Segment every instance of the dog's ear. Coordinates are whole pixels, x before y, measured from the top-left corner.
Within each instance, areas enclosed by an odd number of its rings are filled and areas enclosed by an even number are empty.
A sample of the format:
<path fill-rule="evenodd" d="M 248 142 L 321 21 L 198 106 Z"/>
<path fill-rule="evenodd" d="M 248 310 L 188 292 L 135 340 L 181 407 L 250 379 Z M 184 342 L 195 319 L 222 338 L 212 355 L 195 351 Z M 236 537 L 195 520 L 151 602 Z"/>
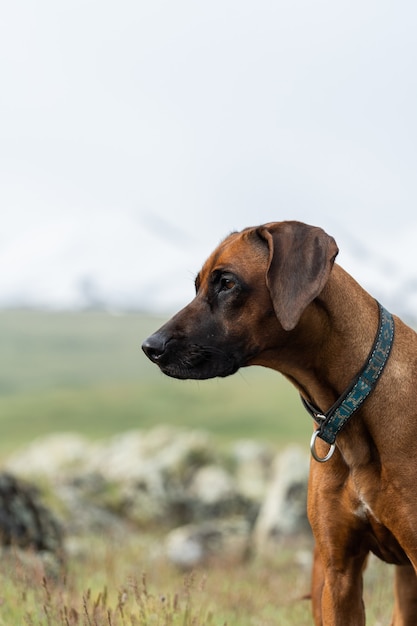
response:
<path fill-rule="evenodd" d="M 268 243 L 269 251 L 269 258 L 266 279 L 266 283 L 270 293 L 276 315 L 284 329 L 288 331 L 295 328 L 304 310 L 321 292 L 329 277 L 338 249 L 335 240 L 320 228 L 293 221 L 267 224 L 257 229 L 258 235 Z"/>

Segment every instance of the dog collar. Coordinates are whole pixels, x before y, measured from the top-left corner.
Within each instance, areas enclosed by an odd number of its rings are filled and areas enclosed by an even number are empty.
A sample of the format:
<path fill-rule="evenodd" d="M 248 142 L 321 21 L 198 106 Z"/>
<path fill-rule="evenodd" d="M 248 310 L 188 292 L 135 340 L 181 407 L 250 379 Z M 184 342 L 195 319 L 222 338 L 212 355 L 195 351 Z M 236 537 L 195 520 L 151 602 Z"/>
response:
<path fill-rule="evenodd" d="M 378 301 L 379 313 L 379 326 L 373 346 L 365 364 L 346 390 L 329 410 L 325 414 L 301 396 L 302 403 L 318 425 L 312 436 L 310 447 L 313 458 L 317 461 L 324 462 L 330 459 L 334 451 L 336 438 L 340 431 L 363 403 L 376 385 L 383 371 L 391 351 L 394 335 L 394 322 L 393 317 Z M 324 457 L 318 457 L 315 447 L 315 440 L 319 437 L 330 445 L 329 453 Z"/>

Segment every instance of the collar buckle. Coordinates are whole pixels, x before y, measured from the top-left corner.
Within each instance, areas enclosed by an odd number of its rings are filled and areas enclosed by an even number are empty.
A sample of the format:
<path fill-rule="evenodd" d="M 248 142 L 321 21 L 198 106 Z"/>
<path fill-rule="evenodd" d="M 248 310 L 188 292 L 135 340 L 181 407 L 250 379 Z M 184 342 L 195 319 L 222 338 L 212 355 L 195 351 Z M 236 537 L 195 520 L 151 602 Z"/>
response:
<path fill-rule="evenodd" d="M 336 444 L 334 443 L 330 444 L 329 450 L 327 454 L 323 457 L 319 456 L 316 450 L 316 440 L 320 433 L 319 428 L 313 432 L 310 443 L 310 450 L 313 457 L 316 461 L 320 463 L 324 463 L 328 461 L 332 457 L 335 450 Z M 323 415 L 319 417 L 324 417 Z"/>

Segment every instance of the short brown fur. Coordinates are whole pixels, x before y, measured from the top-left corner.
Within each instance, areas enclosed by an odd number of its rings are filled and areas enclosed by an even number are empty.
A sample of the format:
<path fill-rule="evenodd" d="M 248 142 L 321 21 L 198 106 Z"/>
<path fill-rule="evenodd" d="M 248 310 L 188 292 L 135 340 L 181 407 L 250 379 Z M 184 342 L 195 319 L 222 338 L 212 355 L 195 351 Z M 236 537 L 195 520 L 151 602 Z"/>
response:
<path fill-rule="evenodd" d="M 344 391 L 366 360 L 377 330 L 378 308 L 376 301 L 348 274 L 333 262 L 338 251 L 335 241 L 322 230 L 297 222 L 277 222 L 235 233 L 226 238 L 204 264 L 197 281 L 198 290 L 194 300 L 144 343 L 144 351 L 166 374 L 179 378 L 208 378 L 232 374 L 240 367 L 251 365 L 266 366 L 284 374 L 308 400 L 326 411 Z M 311 462 L 308 499 L 308 513 L 316 544 L 312 585 L 313 616 L 316 626 L 360 626 L 366 623 L 362 597 L 362 574 L 369 551 L 396 565 L 395 604 L 391 625 L 410 626 L 417 623 L 417 337 L 414 331 L 395 316 L 395 339 L 388 363 L 374 391 L 338 436 L 335 454 L 326 464 Z M 318 452 L 324 455 L 329 447 L 317 439 Z"/>

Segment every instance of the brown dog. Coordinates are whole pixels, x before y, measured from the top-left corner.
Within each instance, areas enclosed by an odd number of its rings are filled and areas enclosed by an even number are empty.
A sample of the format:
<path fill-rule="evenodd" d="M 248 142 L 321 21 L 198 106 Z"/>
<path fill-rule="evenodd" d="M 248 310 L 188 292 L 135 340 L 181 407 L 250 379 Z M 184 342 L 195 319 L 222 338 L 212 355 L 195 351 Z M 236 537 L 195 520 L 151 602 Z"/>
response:
<path fill-rule="evenodd" d="M 394 614 L 392 624 L 398 626 L 417 625 L 417 335 L 396 317 L 395 336 L 392 344 L 393 319 L 386 311 L 384 319 L 377 302 L 334 262 L 338 249 L 334 240 L 321 229 L 293 221 L 273 223 L 231 234 L 211 255 L 196 278 L 196 298 L 145 342 L 142 349 L 167 375 L 182 379 L 202 379 L 233 374 L 242 366 L 261 365 L 280 371 L 295 385 L 315 418 L 318 437 L 311 444 L 316 460 L 312 460 L 309 483 L 308 512 L 316 543 L 312 587 L 313 611 L 316 626 L 359 626 L 366 623 L 362 595 L 362 574 L 369 551 L 396 566 Z M 331 424 L 329 409 L 342 402 L 341 410 Z M 353 409 L 346 419 L 346 407 L 349 403 Z"/>

